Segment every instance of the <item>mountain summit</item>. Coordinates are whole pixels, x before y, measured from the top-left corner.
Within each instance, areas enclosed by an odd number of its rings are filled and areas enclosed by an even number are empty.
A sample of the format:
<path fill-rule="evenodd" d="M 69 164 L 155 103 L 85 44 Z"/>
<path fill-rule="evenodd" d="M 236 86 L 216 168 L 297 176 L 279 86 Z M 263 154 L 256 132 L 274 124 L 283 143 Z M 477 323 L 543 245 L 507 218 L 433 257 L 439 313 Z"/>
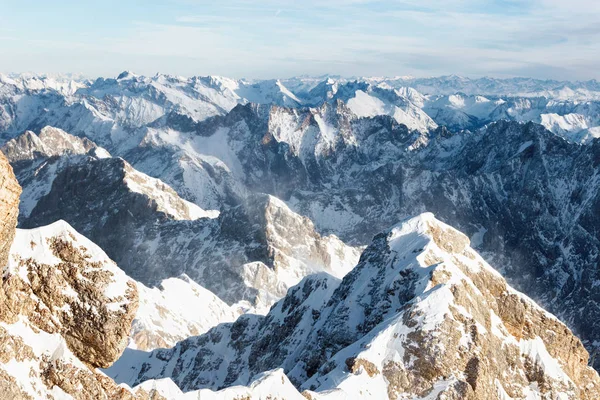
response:
<path fill-rule="evenodd" d="M 565 325 L 525 296 L 511 288 L 469 245 L 469 238 L 426 213 L 403 222 L 376 236 L 362 255 L 359 264 L 341 281 L 324 274 L 307 277 L 274 306 L 266 316 L 243 316 L 233 323 L 220 325 L 203 335 L 180 342 L 173 348 L 145 353 L 127 353 L 106 372 L 118 381 L 135 385 L 151 379 L 171 378 L 184 392 L 205 389 L 217 390 L 252 383 L 255 375 L 281 368 L 305 397 L 313 399 L 344 398 L 424 398 L 433 399 L 551 398 L 596 399 L 600 394 L 600 379 L 595 371 L 587 366 L 588 354 L 580 342 Z"/>

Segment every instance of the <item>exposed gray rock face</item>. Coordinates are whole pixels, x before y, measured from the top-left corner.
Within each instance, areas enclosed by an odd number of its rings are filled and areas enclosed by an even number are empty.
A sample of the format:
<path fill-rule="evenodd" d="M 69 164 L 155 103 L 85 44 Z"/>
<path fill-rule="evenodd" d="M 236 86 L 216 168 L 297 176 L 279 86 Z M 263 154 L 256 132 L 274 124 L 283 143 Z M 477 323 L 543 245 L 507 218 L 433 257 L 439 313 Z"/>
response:
<path fill-rule="evenodd" d="M 424 213 L 376 236 L 353 271 L 341 281 L 324 274 L 308 276 L 272 308 L 267 316 L 246 315 L 231 324 L 222 324 L 203 335 L 180 342 L 173 348 L 144 353 L 127 353 L 106 372 L 117 380 L 133 384 L 152 379 L 169 377 L 184 391 L 206 388 L 215 389 L 249 383 L 255 374 L 282 367 L 291 380 L 310 399 L 345 398 L 428 398 L 475 399 L 545 397 L 564 396 L 569 399 L 595 399 L 600 393 L 600 376 L 587 364 L 588 354 L 581 343 L 563 323 L 515 290 L 472 249 L 466 236 Z"/>
<path fill-rule="evenodd" d="M 99 147 L 87 138 L 77 138 L 57 128 L 47 126 L 42 129 L 38 135 L 31 131 L 28 131 L 14 139 L 7 142 L 2 149 L 11 163 L 38 158 L 47 158 L 69 154 L 85 154 Z"/>

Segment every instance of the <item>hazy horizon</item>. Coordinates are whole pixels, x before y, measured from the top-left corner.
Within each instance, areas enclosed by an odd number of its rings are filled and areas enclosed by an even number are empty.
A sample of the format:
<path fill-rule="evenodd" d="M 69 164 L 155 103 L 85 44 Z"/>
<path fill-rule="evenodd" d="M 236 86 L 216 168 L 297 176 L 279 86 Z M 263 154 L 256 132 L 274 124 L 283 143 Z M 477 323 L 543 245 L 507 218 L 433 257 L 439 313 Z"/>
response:
<path fill-rule="evenodd" d="M 399 74 L 386 76 L 384 75 L 363 75 L 347 76 L 336 74 L 301 74 L 289 76 L 256 78 L 249 76 L 229 76 L 221 74 L 212 74 L 204 75 L 196 74 L 192 75 L 170 74 L 159 71 L 151 74 L 142 74 L 135 71 L 127 70 L 111 75 L 90 75 L 78 72 L 60 72 L 26 71 L 20 72 L 0 70 L 0 75 L 11 77 L 68 78 L 75 80 L 80 80 L 117 79 L 120 74 L 127 72 L 131 73 L 139 77 L 150 78 L 159 75 L 169 76 L 187 79 L 194 77 L 206 77 L 208 76 L 251 81 L 280 80 L 284 81 L 286 80 L 304 78 L 308 79 L 323 80 L 329 78 L 347 80 L 373 79 L 390 80 L 396 79 L 415 80 L 455 77 L 470 80 L 486 79 L 501 80 L 507 80 L 516 79 L 560 82 L 568 82 L 575 83 L 579 82 L 600 81 L 598 78 L 582 79 L 565 79 L 543 78 L 532 76 L 499 76 L 483 75 L 479 76 L 454 74 L 424 75 L 405 75 Z"/>

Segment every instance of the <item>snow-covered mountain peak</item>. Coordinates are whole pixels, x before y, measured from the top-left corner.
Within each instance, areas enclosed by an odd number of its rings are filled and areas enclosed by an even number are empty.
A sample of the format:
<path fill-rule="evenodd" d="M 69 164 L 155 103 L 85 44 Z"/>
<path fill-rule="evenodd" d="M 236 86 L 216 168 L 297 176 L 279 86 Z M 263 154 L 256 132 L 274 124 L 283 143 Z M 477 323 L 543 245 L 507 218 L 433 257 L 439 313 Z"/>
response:
<path fill-rule="evenodd" d="M 191 80 L 196 80 L 203 83 L 208 85 L 208 86 L 216 88 L 222 91 L 228 90 L 235 93 L 235 91 L 240 87 L 240 81 L 230 78 L 221 76 L 211 75 L 212 76 L 200 77 L 195 77 Z"/>
<path fill-rule="evenodd" d="M 406 93 L 414 97 L 415 104 L 400 91 L 389 90 L 378 87 L 369 86 L 366 90 L 356 90 L 353 95 L 347 101 L 348 106 L 358 117 L 373 117 L 379 115 L 387 115 L 391 116 L 399 123 L 406 125 L 410 130 L 414 130 L 422 133 L 426 133 L 437 128 L 437 123 L 420 108 L 416 104 L 422 103 L 423 99 L 415 93 Z"/>
<path fill-rule="evenodd" d="M 427 96 L 422 94 L 415 89 L 410 87 L 402 87 L 395 90 L 397 95 L 405 98 L 418 107 L 422 108 L 427 100 Z M 392 87 L 389 88 L 393 90 Z"/>
<path fill-rule="evenodd" d="M 92 397 L 103 394 L 109 397 L 128 394 L 94 368 L 109 366 L 122 352 L 126 345 L 130 326 L 137 308 L 138 294 L 134 283 L 93 243 L 78 233 L 63 220 L 50 225 L 30 230 L 17 230 L 0 291 L 0 339 L 3 343 L 3 356 L 0 362 L 0 373 L 3 377 L 0 387 L 0 394 L 13 394 L 18 398 L 55 398 L 64 399 Z"/>
<path fill-rule="evenodd" d="M 564 325 L 525 296 L 515 291 L 471 248 L 465 235 L 426 213 L 407 220 L 376 236 L 362 255 L 359 264 L 340 281 L 323 274 L 307 277 L 274 306 L 266 317 L 244 316 L 232 324 L 221 325 L 201 336 L 183 341 L 170 350 L 159 350 L 130 358 L 126 355 L 107 372 L 118 380 L 136 384 L 151 379 L 171 378 L 181 390 L 218 389 L 250 384 L 254 375 L 281 367 L 294 384 L 306 397 L 315 399 L 356 398 L 425 399 L 435 397 L 486 399 L 499 398 L 543 398 L 565 393 L 569 398 L 594 399 L 600 392 L 600 378 L 587 364 L 588 355 L 581 344 Z"/>
<path fill-rule="evenodd" d="M 149 288 L 139 282 L 137 286 L 139 295 L 139 307 L 132 326 L 130 347 L 147 351 L 157 348 L 165 348 L 173 346 L 177 342 L 189 337 L 202 334 L 220 323 L 233 322 L 239 314 L 211 292 L 193 281 L 193 280 L 184 274 L 178 277 L 165 279 L 157 287 Z"/>
<path fill-rule="evenodd" d="M 69 97 L 75 94 L 77 90 L 86 87 L 88 84 L 87 80 L 80 76 L 72 75 L 29 74 L 7 75 L 0 73 L 0 94 L 2 91 L 1 86 L 10 86 L 19 91 L 28 92 L 38 92 L 55 91 L 65 96 Z"/>
<path fill-rule="evenodd" d="M 471 244 L 467 236 L 446 224 L 436 219 L 433 213 L 427 212 L 402 222 L 392 228 L 388 236 L 388 245 L 393 249 L 397 247 L 405 250 L 408 247 L 406 241 L 408 236 L 415 234 L 427 239 L 427 246 L 435 246 L 436 251 L 444 251 L 450 254 L 460 254 Z M 429 248 L 425 245 L 424 249 Z"/>
<path fill-rule="evenodd" d="M 118 75 L 116 79 L 116 80 L 120 81 L 125 80 L 129 80 L 138 78 L 138 75 L 137 75 L 130 71 L 124 71 Z"/>
<path fill-rule="evenodd" d="M 288 107 L 297 107 L 302 105 L 302 101 L 288 89 L 284 85 L 280 80 L 274 80 L 268 80 L 251 83 L 242 82 L 236 92 L 240 97 L 248 102 L 263 104 L 273 104 Z"/>

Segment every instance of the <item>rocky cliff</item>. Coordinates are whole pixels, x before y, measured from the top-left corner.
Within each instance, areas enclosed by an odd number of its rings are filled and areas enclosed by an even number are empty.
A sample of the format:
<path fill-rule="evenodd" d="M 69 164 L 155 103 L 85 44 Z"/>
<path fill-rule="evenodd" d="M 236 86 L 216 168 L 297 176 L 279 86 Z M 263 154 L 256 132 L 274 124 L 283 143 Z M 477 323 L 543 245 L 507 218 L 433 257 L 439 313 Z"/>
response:
<path fill-rule="evenodd" d="M 8 256 L 14 236 L 19 209 L 19 197 L 22 190 L 14 174 L 11 166 L 5 156 L 0 151 L 0 244 L 0 266 L 3 271 L 8 261 Z"/>
<path fill-rule="evenodd" d="M 0 299 L 0 336 L 3 350 L 0 357 L 1 393 L 9 398 L 24 399 L 51 398 L 61 399 L 118 398 L 135 398 L 135 394 L 118 386 L 95 368 L 109 366 L 119 357 L 127 343 L 130 327 L 137 308 L 138 295 L 135 285 L 97 247 L 76 232 L 63 221 L 33 230 L 17 230 L 10 254 L 8 266 L 3 278 Z"/>

